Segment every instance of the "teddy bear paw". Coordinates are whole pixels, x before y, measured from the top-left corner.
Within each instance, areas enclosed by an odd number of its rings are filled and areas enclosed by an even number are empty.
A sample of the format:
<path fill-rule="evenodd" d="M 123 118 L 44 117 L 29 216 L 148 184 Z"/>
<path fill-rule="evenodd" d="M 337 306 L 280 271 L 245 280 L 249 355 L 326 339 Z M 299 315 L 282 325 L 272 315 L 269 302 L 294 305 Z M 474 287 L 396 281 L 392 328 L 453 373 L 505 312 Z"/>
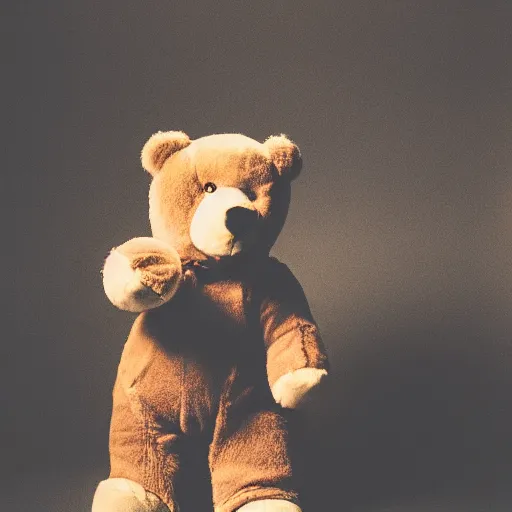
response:
<path fill-rule="evenodd" d="M 272 387 L 272 393 L 276 402 L 285 408 L 289 408 L 294 409 L 304 402 L 305 399 L 312 389 L 316 388 L 327 374 L 327 370 L 314 368 L 302 368 L 288 373 L 282 376 L 276 381 Z"/>
<path fill-rule="evenodd" d="M 169 247 L 162 248 L 161 243 L 152 239 L 138 238 L 129 241 L 119 247 L 112 250 L 105 262 L 103 273 L 103 281 L 106 295 L 113 304 L 121 309 L 133 312 L 139 312 L 157 307 L 170 300 L 177 290 L 182 275 L 180 257 Z"/>

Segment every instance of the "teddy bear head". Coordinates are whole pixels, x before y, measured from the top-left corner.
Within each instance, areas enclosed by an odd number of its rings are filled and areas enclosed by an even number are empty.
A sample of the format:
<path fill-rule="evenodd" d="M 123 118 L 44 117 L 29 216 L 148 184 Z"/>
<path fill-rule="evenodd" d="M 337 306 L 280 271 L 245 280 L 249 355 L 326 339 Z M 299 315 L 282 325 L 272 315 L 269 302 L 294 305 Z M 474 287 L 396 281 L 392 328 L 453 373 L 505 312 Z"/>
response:
<path fill-rule="evenodd" d="M 299 174 L 302 163 L 300 152 L 296 145 L 283 135 L 269 137 L 263 144 L 241 134 L 220 134 L 203 137 L 192 141 L 185 133 L 176 131 L 155 133 L 144 146 L 141 155 L 142 165 L 153 177 L 149 194 L 149 215 L 153 236 L 170 244 L 176 249 L 182 259 L 204 260 L 209 258 L 222 259 L 241 254 L 268 253 L 284 225 L 290 201 L 290 182 Z"/>

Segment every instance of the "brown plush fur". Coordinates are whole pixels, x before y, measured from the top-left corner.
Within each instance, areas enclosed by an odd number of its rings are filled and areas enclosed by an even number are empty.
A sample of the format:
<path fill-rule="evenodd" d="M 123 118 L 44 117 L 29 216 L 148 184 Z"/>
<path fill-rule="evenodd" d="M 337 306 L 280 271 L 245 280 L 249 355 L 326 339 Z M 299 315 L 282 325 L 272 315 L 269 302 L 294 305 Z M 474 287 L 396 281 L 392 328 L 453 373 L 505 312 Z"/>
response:
<path fill-rule="evenodd" d="M 159 132 L 153 135 L 146 143 L 141 153 L 141 161 L 142 165 L 149 173 L 153 175 L 160 171 L 165 161 L 173 154 L 189 145 L 190 141 L 189 136 L 182 132 L 176 131 L 172 132 Z"/>
<path fill-rule="evenodd" d="M 281 174 L 287 173 L 290 180 L 296 178 L 299 174 L 302 167 L 302 161 L 300 153 L 297 146 L 290 141 L 284 134 L 279 136 L 271 136 L 264 143 L 270 152 L 271 158 L 275 166 Z"/>
<path fill-rule="evenodd" d="M 268 252 L 274 243 L 284 224 L 290 199 L 290 180 L 294 174 L 280 178 L 279 174 L 284 172 L 286 163 L 292 169 L 300 168 L 301 160 L 299 149 L 292 143 L 283 144 L 284 137 L 275 137 L 281 143 L 276 147 L 272 142 L 274 138 L 268 139 L 269 145 L 261 144 L 238 133 L 205 137 L 196 141 L 167 160 L 153 179 L 150 190 L 150 219 L 153 233 L 155 237 L 169 242 L 183 258 L 200 259 L 205 257 L 193 245 L 190 239 L 189 230 L 192 217 L 203 195 L 202 187 L 209 182 L 215 182 L 217 186 L 234 187 L 251 193 L 264 221 L 261 228 L 259 246 L 262 251 Z M 146 150 L 160 151 L 159 147 L 150 146 Z M 143 149 L 143 160 L 151 159 Z"/>
<path fill-rule="evenodd" d="M 326 368 L 327 363 L 317 329 L 300 286 L 285 266 L 272 259 L 241 261 L 221 277 L 210 270 L 199 276 L 195 285 L 185 284 L 170 302 L 159 308 L 140 315 L 134 324 L 124 351 L 114 394 L 114 411 L 111 430 L 112 477 L 130 478 L 159 496 L 173 510 L 175 495 L 173 484 L 182 457 L 187 458 L 185 437 L 211 438 L 209 461 L 211 469 L 214 501 L 218 510 L 229 512 L 254 499 L 273 498 L 297 500 L 288 451 L 287 425 L 280 408 L 274 403 L 268 384 L 286 372 L 305 367 Z"/>
<path fill-rule="evenodd" d="M 150 218 L 155 238 L 175 248 L 184 263 L 194 259 L 203 262 L 196 266 L 188 264 L 177 293 L 168 303 L 139 315 L 133 326 L 123 352 L 114 389 L 110 442 L 111 476 L 133 480 L 161 498 L 172 512 L 177 511 L 179 476 L 193 445 L 204 445 L 207 452 L 215 511 L 232 512 L 251 500 L 282 499 L 298 503 L 298 492 L 292 477 L 287 419 L 284 411 L 274 400 L 270 387 L 283 375 L 304 368 L 327 369 L 327 357 L 316 325 L 300 285 L 286 266 L 267 256 L 284 223 L 290 198 L 290 181 L 300 170 L 301 160 L 298 148 L 283 136 L 270 138 L 264 145 L 241 135 L 210 136 L 191 142 L 180 131 L 152 136 L 142 152 L 143 165 L 155 175 L 150 192 Z M 245 193 L 258 212 L 258 227 L 253 245 L 246 251 L 215 264 L 192 244 L 189 232 L 192 217 L 204 195 L 204 185 L 209 181 L 220 187 L 233 187 Z M 155 252 L 141 249 L 131 260 L 132 267 L 148 271 L 147 286 L 164 292 L 169 262 Z"/>

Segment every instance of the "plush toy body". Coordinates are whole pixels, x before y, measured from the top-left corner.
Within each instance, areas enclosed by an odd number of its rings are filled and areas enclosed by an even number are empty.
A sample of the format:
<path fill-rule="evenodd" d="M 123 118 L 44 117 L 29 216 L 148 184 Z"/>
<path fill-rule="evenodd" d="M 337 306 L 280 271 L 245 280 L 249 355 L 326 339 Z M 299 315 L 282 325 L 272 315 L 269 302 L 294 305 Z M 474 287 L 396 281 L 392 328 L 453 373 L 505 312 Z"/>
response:
<path fill-rule="evenodd" d="M 299 283 L 285 265 L 267 255 L 284 223 L 289 203 L 291 179 L 299 173 L 301 163 L 299 149 L 284 136 L 272 137 L 262 144 L 241 135 L 214 135 L 191 142 L 183 132 L 156 133 L 143 148 L 142 164 L 154 177 L 150 191 L 150 217 L 154 238 L 135 238 L 112 251 L 104 266 L 104 284 L 108 298 L 121 309 L 141 312 L 134 324 L 124 348 L 114 389 L 110 442 L 111 476 L 98 486 L 92 512 L 178 512 L 177 483 L 191 447 L 204 444 L 207 452 L 215 512 L 254 511 L 299 512 L 297 490 L 293 482 L 285 408 L 295 408 L 327 373 L 327 360 L 320 337 Z"/>

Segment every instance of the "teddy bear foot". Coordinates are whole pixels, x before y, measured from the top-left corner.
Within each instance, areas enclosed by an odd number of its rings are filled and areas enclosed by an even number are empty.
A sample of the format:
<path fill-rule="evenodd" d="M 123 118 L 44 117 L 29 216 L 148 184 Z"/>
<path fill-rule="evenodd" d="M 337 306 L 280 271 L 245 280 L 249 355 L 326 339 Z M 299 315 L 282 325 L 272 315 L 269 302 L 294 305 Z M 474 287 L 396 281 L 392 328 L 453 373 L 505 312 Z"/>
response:
<path fill-rule="evenodd" d="M 266 499 L 262 500 L 259 500 L 248 503 L 237 510 L 237 512 L 301 512 L 301 509 L 295 504 L 285 500 L 275 499 Z"/>
<path fill-rule="evenodd" d="M 169 508 L 154 494 L 144 489 L 140 484 L 125 478 L 111 478 L 101 482 L 98 486 L 94 498 L 92 508 L 92 512 L 169 512 Z"/>

